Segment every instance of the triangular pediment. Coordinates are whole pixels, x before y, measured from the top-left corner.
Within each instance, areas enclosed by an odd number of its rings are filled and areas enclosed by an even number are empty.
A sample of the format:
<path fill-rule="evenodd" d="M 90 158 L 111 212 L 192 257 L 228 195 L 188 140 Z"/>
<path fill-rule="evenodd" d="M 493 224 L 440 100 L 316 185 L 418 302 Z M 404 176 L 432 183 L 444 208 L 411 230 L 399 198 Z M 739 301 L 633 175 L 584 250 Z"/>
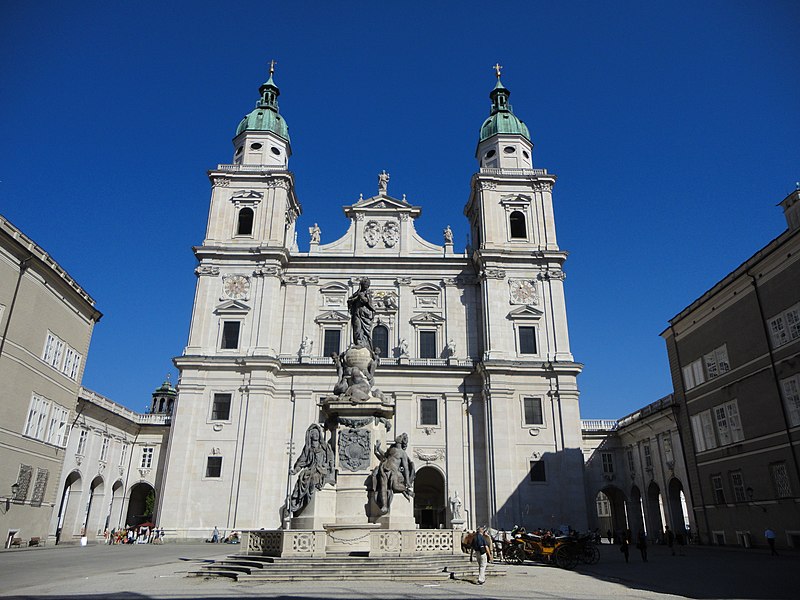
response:
<path fill-rule="evenodd" d="M 348 217 L 353 218 L 356 214 L 381 215 L 388 215 L 404 213 L 413 219 L 419 216 L 421 209 L 419 206 L 413 206 L 406 201 L 394 198 L 387 195 L 379 195 L 370 198 L 362 199 L 350 206 L 344 207 L 344 212 Z"/>
<path fill-rule="evenodd" d="M 237 300 L 227 300 L 218 305 L 215 309 L 213 313 L 220 315 L 224 314 L 229 315 L 240 315 L 245 314 L 250 311 L 250 307 L 246 304 Z"/>
<path fill-rule="evenodd" d="M 538 319 L 542 317 L 544 312 L 530 305 L 526 305 L 513 310 L 506 317 L 511 320 L 527 320 Z"/>
<path fill-rule="evenodd" d="M 323 313 L 315 318 L 315 323 L 345 323 L 349 321 L 349 317 L 343 313 L 338 311 L 328 311 Z"/>
<path fill-rule="evenodd" d="M 445 320 L 443 317 L 435 313 L 429 313 L 419 313 L 411 318 L 409 322 L 414 325 L 425 324 L 439 324 L 444 322 Z"/>

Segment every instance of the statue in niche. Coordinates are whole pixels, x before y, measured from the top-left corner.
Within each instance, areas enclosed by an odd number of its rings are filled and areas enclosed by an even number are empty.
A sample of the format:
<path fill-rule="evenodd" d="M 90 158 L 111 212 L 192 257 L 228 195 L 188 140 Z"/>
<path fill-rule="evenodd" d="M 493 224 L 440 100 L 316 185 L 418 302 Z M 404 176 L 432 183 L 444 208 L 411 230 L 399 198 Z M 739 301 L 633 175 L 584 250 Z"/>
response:
<path fill-rule="evenodd" d="M 458 495 L 457 489 L 450 498 L 449 501 L 451 509 L 452 519 L 454 521 L 461 520 L 461 514 L 462 502 Z"/>
<path fill-rule="evenodd" d="M 353 345 L 357 347 L 363 347 L 373 351 L 372 340 L 372 336 L 373 320 L 376 312 L 371 302 L 370 294 L 369 290 L 370 282 L 369 278 L 361 278 L 359 285 L 359 289 L 348 299 L 347 304 L 351 317 L 351 323 L 353 331 Z"/>
<path fill-rule="evenodd" d="M 380 447 L 380 441 L 376 441 L 374 452 L 380 463 L 373 471 L 371 475 L 371 482 L 373 499 L 382 514 L 387 514 L 390 509 L 394 493 L 402 493 L 405 498 L 409 500 L 414 496 L 413 487 L 415 476 L 415 471 L 413 463 L 406 452 L 408 444 L 408 435 L 404 433 L 397 437 L 392 445 L 384 453 Z"/>
<path fill-rule="evenodd" d="M 313 223 L 315 224 L 309 228 L 310 240 L 311 243 L 319 243 L 321 235 L 321 230 L 317 223 Z"/>
<path fill-rule="evenodd" d="M 293 514 L 301 511 L 308 503 L 316 491 L 322 489 L 325 484 L 335 485 L 335 468 L 334 453 L 328 442 L 325 441 L 323 427 L 318 424 L 313 424 L 308 427 L 305 436 L 305 443 L 301 454 L 295 463 L 291 473 L 293 475 L 299 474 L 289 501 L 289 509 Z"/>
<path fill-rule="evenodd" d="M 453 244 L 453 233 L 449 225 L 443 230 L 443 233 L 445 244 Z"/>

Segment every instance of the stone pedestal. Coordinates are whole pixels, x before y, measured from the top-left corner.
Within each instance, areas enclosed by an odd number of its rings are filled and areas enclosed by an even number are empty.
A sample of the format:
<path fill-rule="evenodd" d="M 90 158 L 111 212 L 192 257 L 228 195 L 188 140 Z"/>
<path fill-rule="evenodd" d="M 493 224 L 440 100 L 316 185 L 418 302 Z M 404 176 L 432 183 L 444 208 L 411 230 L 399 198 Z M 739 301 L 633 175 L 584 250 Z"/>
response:
<path fill-rule="evenodd" d="M 309 502 L 300 514 L 291 519 L 291 529 L 296 530 L 322 530 L 324 523 L 331 522 L 335 517 L 337 496 L 336 491 L 332 486 L 326 485 L 322 490 L 318 490 L 311 498 Z"/>

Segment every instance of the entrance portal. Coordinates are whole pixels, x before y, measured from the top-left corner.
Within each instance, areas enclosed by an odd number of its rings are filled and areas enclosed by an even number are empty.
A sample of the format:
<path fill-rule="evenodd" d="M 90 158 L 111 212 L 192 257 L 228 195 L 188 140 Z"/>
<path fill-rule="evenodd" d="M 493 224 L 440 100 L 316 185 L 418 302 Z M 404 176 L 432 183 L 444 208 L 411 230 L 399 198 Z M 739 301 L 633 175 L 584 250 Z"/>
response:
<path fill-rule="evenodd" d="M 440 471 L 433 467 L 424 467 L 417 471 L 414 483 L 414 518 L 420 529 L 441 529 L 446 527 L 446 510 L 444 484 L 444 478 Z"/>
<path fill-rule="evenodd" d="M 147 483 L 142 482 L 136 484 L 131 488 L 126 519 L 126 524 L 130 526 L 136 526 L 147 521 L 152 519 L 152 514 L 155 503 L 155 491 L 153 487 Z"/>

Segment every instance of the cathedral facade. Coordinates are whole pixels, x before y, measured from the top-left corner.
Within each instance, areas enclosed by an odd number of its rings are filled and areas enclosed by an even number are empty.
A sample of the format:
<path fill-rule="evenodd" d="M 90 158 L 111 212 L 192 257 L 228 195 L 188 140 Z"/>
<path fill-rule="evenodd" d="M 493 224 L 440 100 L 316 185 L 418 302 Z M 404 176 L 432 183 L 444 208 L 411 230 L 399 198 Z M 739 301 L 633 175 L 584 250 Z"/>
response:
<path fill-rule="evenodd" d="M 451 229 L 445 228 L 441 245 L 422 238 L 414 228 L 422 208 L 389 195 L 389 175 L 379 174 L 377 193 L 343 209 L 350 226 L 343 238 L 321 245 L 319 227 L 310 227 L 310 251 L 299 253 L 295 239 L 300 206 L 288 162 L 292 152 L 287 124 L 278 109 L 279 90 L 271 76 L 260 88 L 259 102 L 237 127 L 232 162 L 210 170 L 211 203 L 205 240 L 197 248 L 197 283 L 188 343 L 183 354 L 175 359 L 180 377 L 157 520 L 180 538 L 207 538 L 211 529 L 273 529 L 282 527 L 294 481 L 291 471 L 310 423 L 322 423 L 321 405 L 338 381 L 332 354 L 345 352 L 353 336 L 347 301 L 366 277 L 375 314 L 371 336 L 380 360 L 375 382 L 395 404 L 392 432 L 408 434 L 408 453 L 416 468 L 413 500 L 413 515 L 418 528 L 450 528 L 455 495 L 467 528 L 486 523 L 498 528 L 570 525 L 579 530 L 586 526 L 577 377 L 582 367 L 571 355 L 566 318 L 563 265 L 567 254 L 557 245 L 552 196 L 556 176 L 532 165 L 532 142 L 526 125 L 514 115 L 498 73 L 490 114 L 481 127 L 476 155 L 478 166 L 464 210 L 470 226 L 471 244 L 466 253 L 454 253 Z"/>

